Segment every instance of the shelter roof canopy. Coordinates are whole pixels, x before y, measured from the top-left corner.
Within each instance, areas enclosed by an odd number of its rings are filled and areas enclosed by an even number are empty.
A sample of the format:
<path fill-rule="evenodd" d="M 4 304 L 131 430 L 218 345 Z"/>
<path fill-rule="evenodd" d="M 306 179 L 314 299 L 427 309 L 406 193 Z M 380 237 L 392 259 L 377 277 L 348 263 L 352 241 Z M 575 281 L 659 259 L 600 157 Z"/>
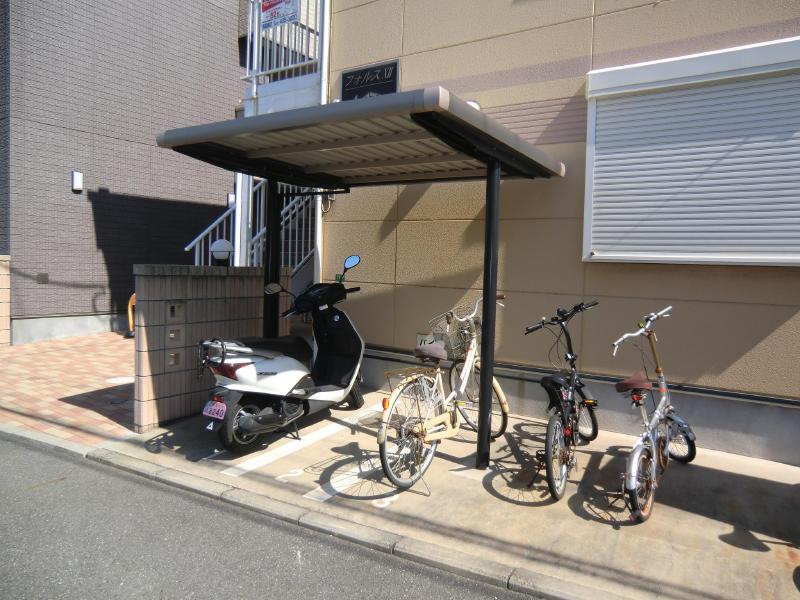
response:
<path fill-rule="evenodd" d="M 229 170 L 299 185 L 335 190 L 368 185 L 482 179 L 486 178 L 486 164 L 498 160 L 503 176 L 533 178 L 565 175 L 565 165 L 440 86 L 422 89 L 261 115 L 165 131 L 157 139 L 159 145 Z"/>

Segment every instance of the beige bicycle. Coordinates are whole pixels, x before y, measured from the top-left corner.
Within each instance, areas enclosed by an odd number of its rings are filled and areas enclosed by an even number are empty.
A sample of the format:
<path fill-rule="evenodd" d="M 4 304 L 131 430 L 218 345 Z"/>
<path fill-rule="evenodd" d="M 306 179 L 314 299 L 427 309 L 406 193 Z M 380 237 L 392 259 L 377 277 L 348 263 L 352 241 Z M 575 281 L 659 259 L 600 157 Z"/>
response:
<path fill-rule="evenodd" d="M 462 420 L 474 428 L 475 421 L 469 418 L 469 410 L 475 406 L 475 392 L 468 393 L 468 388 L 474 385 L 478 353 L 480 325 L 476 317 L 482 298 L 478 298 L 471 313 L 459 317 L 460 308 L 455 308 L 430 321 L 435 343 L 418 346 L 414 354 L 422 360 L 422 366 L 389 374 L 398 376 L 402 379 L 383 404 L 383 413 L 378 433 L 379 454 L 384 473 L 393 484 L 402 489 L 409 489 L 422 477 L 432 462 L 439 441 L 458 434 Z M 491 438 L 496 438 L 504 433 L 508 420 L 508 404 L 500 384 L 493 378 L 493 394 Z M 459 363 L 457 383 L 449 394 L 445 395 L 443 372 L 439 364 L 441 360 L 450 360 Z M 504 299 L 504 295 L 497 295 L 498 300 Z"/>

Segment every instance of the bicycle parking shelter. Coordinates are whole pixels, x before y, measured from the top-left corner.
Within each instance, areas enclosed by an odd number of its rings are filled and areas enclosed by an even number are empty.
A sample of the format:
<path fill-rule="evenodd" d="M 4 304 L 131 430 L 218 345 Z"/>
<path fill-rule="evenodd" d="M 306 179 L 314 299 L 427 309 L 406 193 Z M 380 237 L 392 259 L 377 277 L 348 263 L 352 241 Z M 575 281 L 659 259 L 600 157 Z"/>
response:
<path fill-rule="evenodd" d="M 314 194 L 345 194 L 353 187 L 476 180 L 486 180 L 486 202 L 483 295 L 486 299 L 496 297 L 498 252 L 500 177 L 533 179 L 565 176 L 565 165 L 442 87 L 427 88 L 291 110 L 165 131 L 157 138 L 158 145 L 228 170 L 267 179 L 267 232 L 279 229 L 281 204 L 277 184 L 284 183 L 315 189 Z M 489 463 L 491 404 L 495 338 L 496 302 L 485 301 L 482 310 L 481 374 L 476 469 L 486 469 Z M 269 236 L 264 248 L 265 282 L 278 281 L 280 262 L 280 236 Z M 265 337 L 277 336 L 278 314 L 277 298 L 269 297 L 265 300 L 264 325 Z"/>

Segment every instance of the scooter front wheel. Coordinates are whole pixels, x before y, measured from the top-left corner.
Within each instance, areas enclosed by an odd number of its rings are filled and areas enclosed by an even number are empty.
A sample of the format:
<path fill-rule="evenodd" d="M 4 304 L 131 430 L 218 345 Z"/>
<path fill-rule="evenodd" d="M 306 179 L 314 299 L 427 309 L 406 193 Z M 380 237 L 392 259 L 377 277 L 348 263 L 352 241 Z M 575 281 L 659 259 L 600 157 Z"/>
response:
<path fill-rule="evenodd" d="M 260 407 L 252 403 L 246 401 L 243 403 L 238 403 L 232 406 L 229 406 L 221 427 L 218 433 L 220 441 L 224 448 L 232 452 L 241 454 L 248 452 L 258 446 L 261 442 L 263 438 L 263 434 L 252 434 L 242 431 L 238 426 L 238 419 L 245 414 L 256 415 L 261 411 Z"/>
<path fill-rule="evenodd" d="M 352 388 L 348 396 L 348 401 L 347 399 L 348 406 L 352 409 L 359 409 L 363 406 L 365 401 L 362 393 L 358 384 L 359 383 L 355 383 Z"/>

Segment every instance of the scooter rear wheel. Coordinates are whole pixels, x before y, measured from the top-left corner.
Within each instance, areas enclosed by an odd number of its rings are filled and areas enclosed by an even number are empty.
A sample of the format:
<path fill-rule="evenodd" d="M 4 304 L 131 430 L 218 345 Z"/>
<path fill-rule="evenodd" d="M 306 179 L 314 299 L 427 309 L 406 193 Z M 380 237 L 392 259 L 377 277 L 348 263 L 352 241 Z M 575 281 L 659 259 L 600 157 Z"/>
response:
<path fill-rule="evenodd" d="M 240 454 L 248 452 L 261 444 L 263 438 L 263 434 L 248 434 L 240 430 L 237 425 L 239 417 L 245 414 L 257 415 L 262 408 L 250 402 L 245 401 L 244 405 L 239 403 L 228 407 L 225 418 L 218 433 L 220 441 L 224 448 L 232 452 Z"/>

